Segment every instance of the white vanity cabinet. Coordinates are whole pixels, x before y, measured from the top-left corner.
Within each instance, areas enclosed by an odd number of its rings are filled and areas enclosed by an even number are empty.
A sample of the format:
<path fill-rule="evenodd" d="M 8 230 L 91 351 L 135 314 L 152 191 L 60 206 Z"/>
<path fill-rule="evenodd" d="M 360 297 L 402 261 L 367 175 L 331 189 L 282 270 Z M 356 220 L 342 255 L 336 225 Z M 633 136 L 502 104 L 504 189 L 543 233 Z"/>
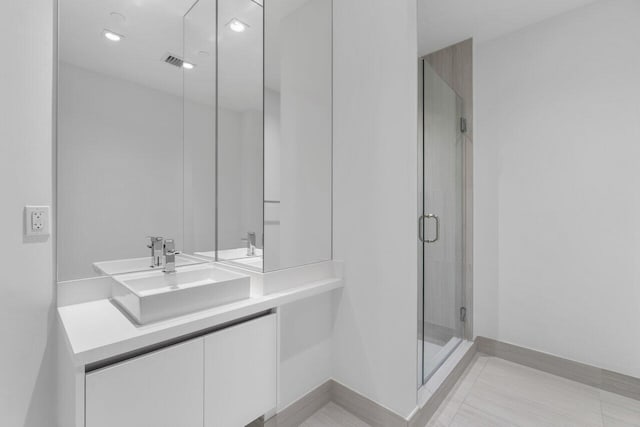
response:
<path fill-rule="evenodd" d="M 205 353 L 205 427 L 242 427 L 276 407 L 276 314 L 271 314 L 223 330 L 204 337 Z"/>
<path fill-rule="evenodd" d="M 203 355 L 204 338 L 198 338 L 91 372 L 86 374 L 85 404 L 86 418 L 86 427 L 201 427 L 203 423 L 203 382 L 204 372 Z"/>
<path fill-rule="evenodd" d="M 87 373 L 85 377 L 85 427 L 242 427 L 276 407 L 276 326 L 276 314 L 269 314 L 240 323 L 197 338 Z"/>

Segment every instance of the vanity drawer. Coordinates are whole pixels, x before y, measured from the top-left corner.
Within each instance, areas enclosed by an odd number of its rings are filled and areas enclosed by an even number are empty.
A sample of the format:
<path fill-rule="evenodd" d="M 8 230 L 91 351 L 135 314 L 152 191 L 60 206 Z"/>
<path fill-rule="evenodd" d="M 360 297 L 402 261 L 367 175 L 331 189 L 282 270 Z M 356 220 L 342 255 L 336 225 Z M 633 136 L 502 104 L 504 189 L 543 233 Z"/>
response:
<path fill-rule="evenodd" d="M 198 338 L 86 374 L 86 427 L 203 427 L 203 401 L 202 396 L 204 372 L 203 367 L 203 354 L 204 338 Z"/>
<path fill-rule="evenodd" d="M 223 330 L 204 337 L 205 358 L 205 427 L 218 427 L 243 426 L 270 411 L 276 407 L 276 314 L 270 314 Z"/>
<path fill-rule="evenodd" d="M 277 324 L 277 314 L 267 314 L 205 335 L 87 373 L 85 393 L 86 427 L 220 427 L 243 426 L 276 408 Z"/>

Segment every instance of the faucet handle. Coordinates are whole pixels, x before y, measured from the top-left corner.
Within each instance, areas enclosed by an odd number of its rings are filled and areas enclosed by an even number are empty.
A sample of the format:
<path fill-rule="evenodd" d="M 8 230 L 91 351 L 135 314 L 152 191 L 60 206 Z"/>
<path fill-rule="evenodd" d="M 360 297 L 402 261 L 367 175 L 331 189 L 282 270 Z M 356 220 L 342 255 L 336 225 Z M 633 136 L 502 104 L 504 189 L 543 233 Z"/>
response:
<path fill-rule="evenodd" d="M 182 252 L 176 250 L 175 247 L 175 243 L 174 239 L 165 239 L 164 241 L 163 250 L 165 255 L 176 255 L 181 253 Z"/>
<path fill-rule="evenodd" d="M 175 243 L 174 239 L 165 239 L 164 241 L 163 248 L 165 253 L 171 253 L 175 252 Z"/>
<path fill-rule="evenodd" d="M 153 249 L 160 249 L 162 246 L 164 238 L 157 236 L 147 236 L 146 238 L 150 240 L 150 244 L 147 245 L 148 248 Z"/>
<path fill-rule="evenodd" d="M 244 241 L 249 241 L 253 244 L 255 244 L 256 238 L 256 233 L 254 232 L 247 232 L 247 237 L 244 237 L 239 240 Z"/>

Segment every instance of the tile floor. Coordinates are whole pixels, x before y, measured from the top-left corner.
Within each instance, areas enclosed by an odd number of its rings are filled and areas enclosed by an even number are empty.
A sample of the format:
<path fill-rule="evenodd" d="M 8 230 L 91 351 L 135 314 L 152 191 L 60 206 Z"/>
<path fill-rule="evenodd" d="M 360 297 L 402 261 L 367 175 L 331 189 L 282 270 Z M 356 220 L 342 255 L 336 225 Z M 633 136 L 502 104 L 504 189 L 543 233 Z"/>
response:
<path fill-rule="evenodd" d="M 512 426 L 559 427 L 572 426 L 589 427 L 593 426 L 616 427 L 640 426 L 640 402 L 497 358 L 482 355 L 478 355 L 435 414 L 427 427 L 495 427 Z M 337 405 L 330 403 L 302 424 L 303 427 L 364 427 L 368 425 Z"/>
<path fill-rule="evenodd" d="M 302 423 L 300 427 L 325 427 L 329 426 L 336 427 L 370 427 L 369 424 L 361 420 L 335 403 L 330 402 L 308 419 Z"/>

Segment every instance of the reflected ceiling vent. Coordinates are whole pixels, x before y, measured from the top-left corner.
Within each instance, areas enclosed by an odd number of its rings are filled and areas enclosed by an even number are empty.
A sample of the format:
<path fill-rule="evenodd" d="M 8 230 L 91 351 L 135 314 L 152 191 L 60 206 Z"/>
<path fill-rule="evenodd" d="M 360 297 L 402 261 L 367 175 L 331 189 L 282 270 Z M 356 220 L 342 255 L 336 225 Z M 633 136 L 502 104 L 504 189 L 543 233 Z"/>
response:
<path fill-rule="evenodd" d="M 176 67 L 182 68 L 183 66 L 184 61 L 180 58 L 177 56 L 170 53 L 167 53 L 163 58 L 163 62 L 167 63 Z"/>
<path fill-rule="evenodd" d="M 176 55 L 169 53 L 168 53 L 163 56 L 162 60 L 166 63 L 175 67 L 180 68 L 188 69 L 189 70 L 194 68 L 195 66 L 194 64 L 184 61 L 184 60 Z"/>

